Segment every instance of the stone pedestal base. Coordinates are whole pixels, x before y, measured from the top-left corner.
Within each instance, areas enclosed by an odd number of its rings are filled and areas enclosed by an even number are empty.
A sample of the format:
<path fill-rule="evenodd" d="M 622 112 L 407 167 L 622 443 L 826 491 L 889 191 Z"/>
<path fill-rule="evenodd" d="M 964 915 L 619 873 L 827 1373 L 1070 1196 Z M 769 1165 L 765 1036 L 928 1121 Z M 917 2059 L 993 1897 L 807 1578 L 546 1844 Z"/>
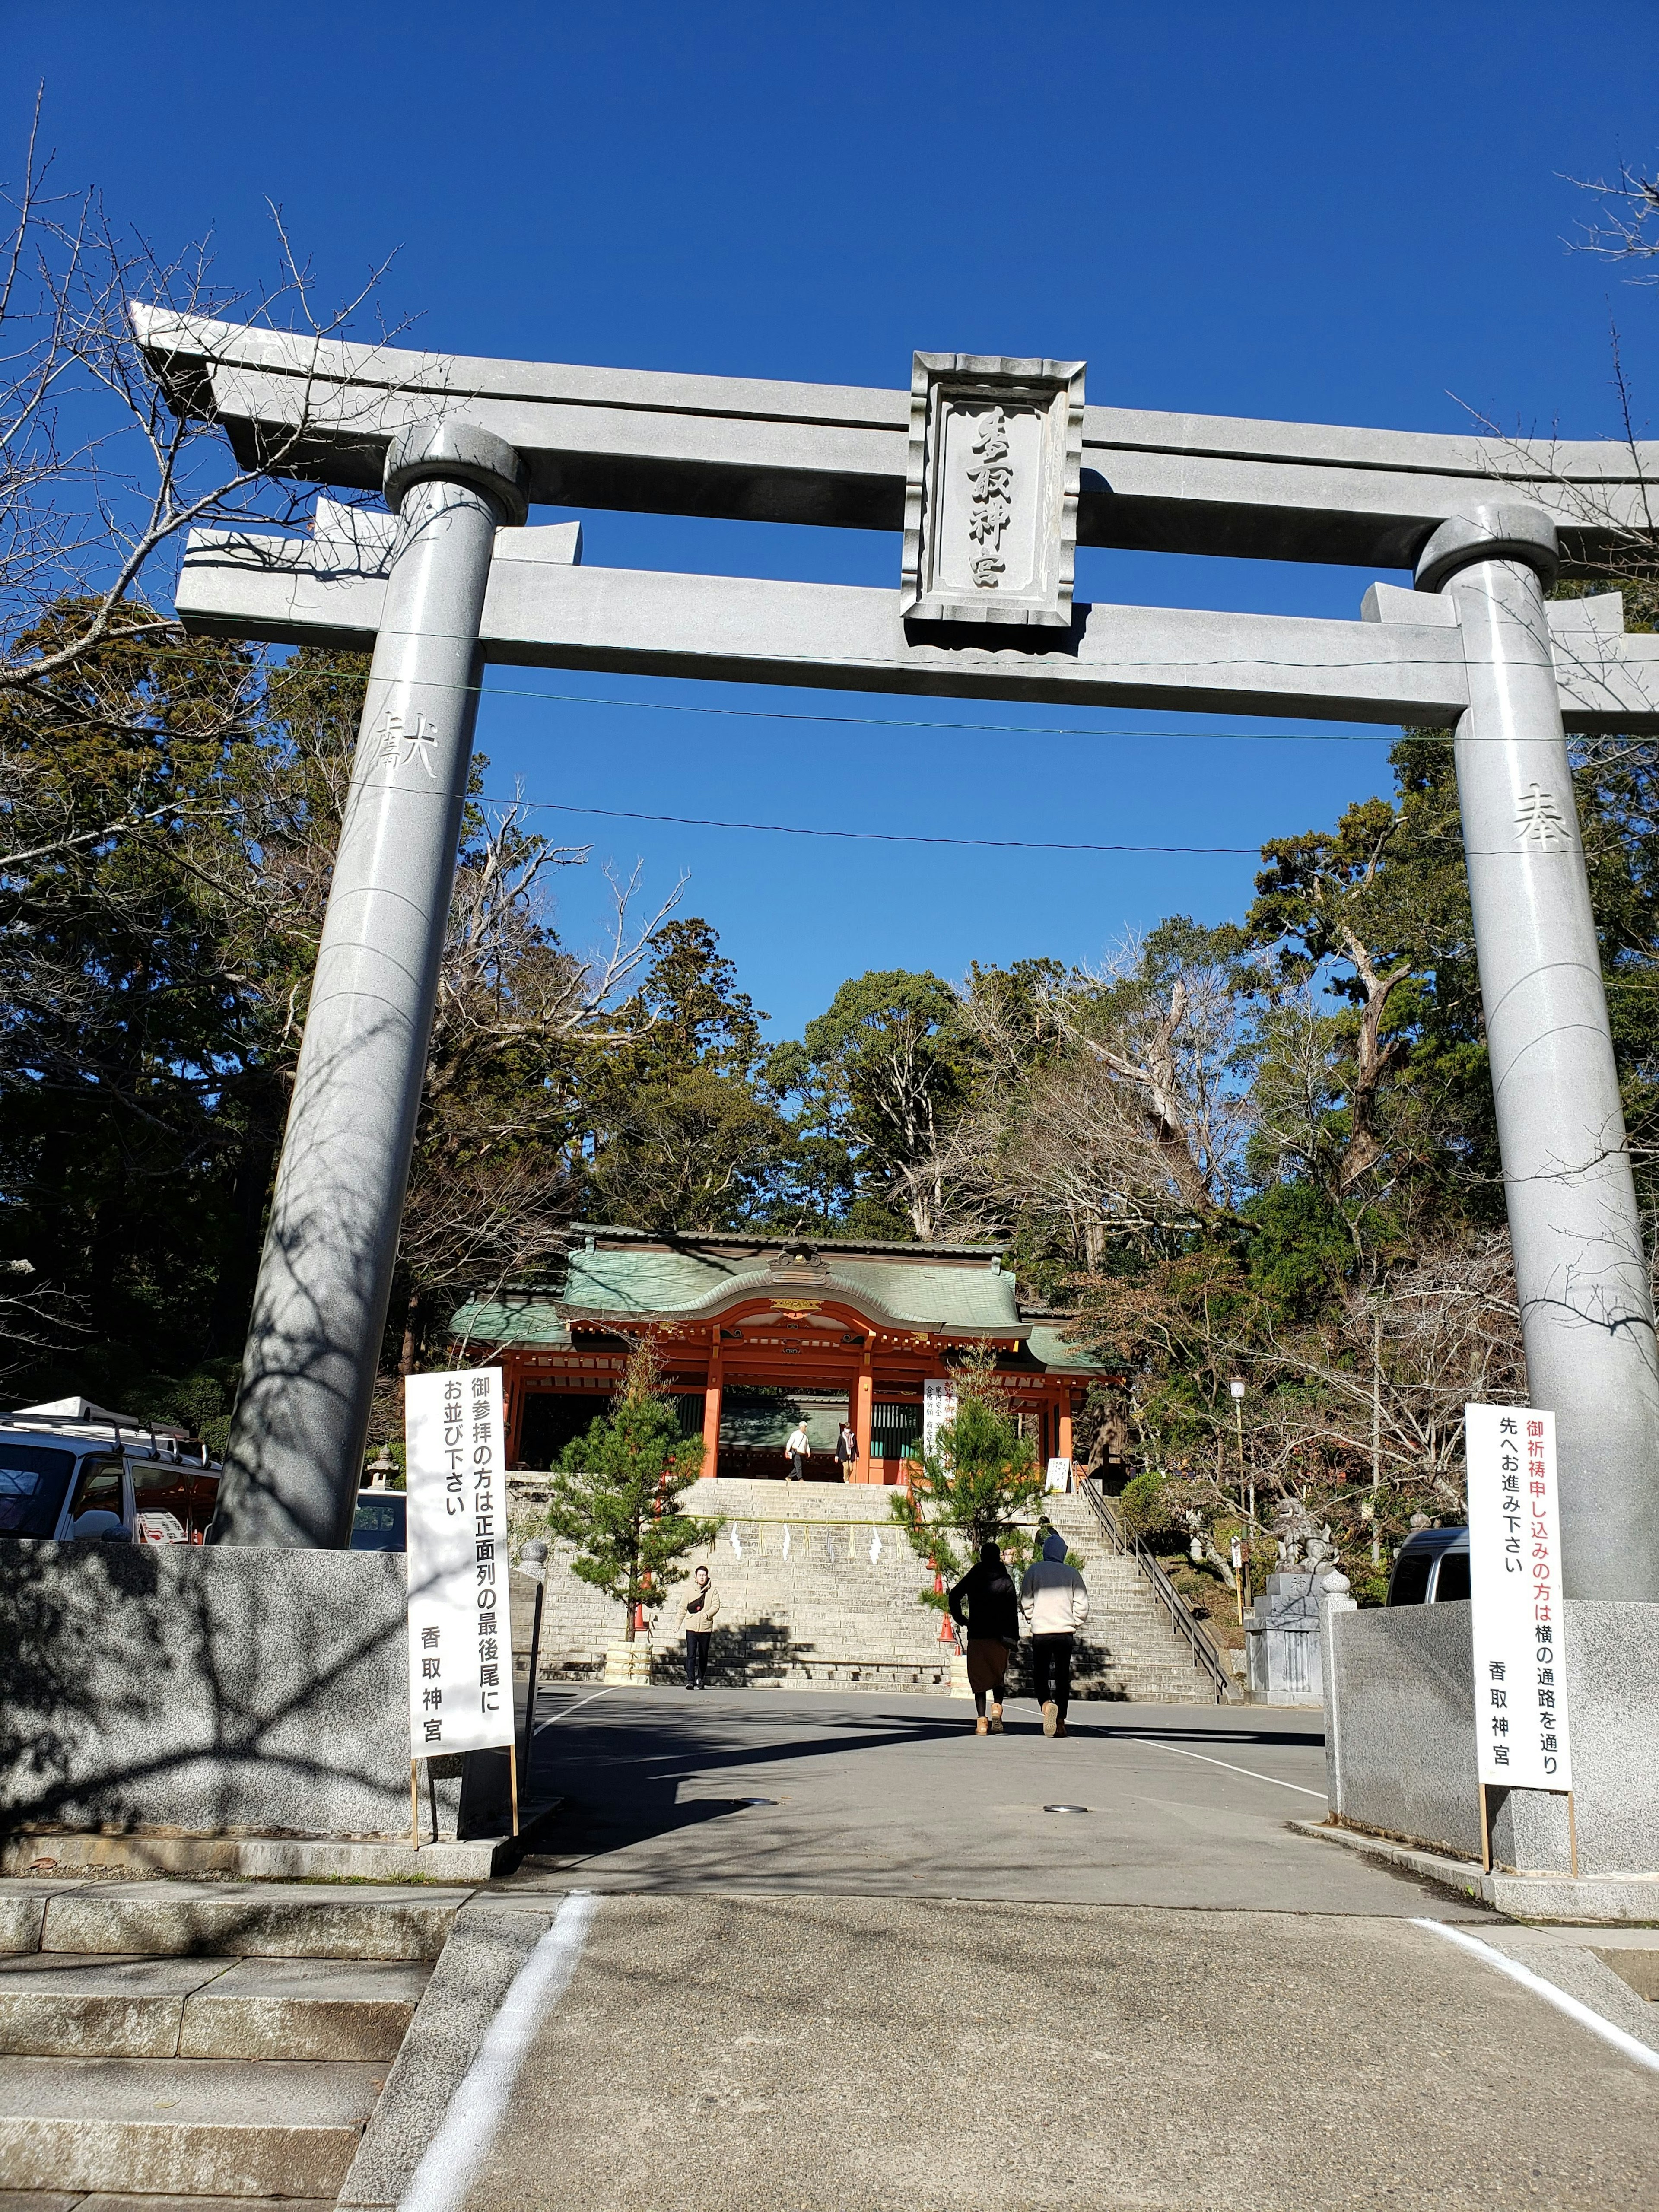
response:
<path fill-rule="evenodd" d="M 407 1842 L 411 1818 L 404 1555 L 245 1547 L 146 1547 L 13 1540 L 0 1543 L 0 1650 L 6 1653 L 0 1718 L 0 1817 L 11 1834 L 32 1833 L 48 1858 L 53 1833 L 190 1838 Z M 422 1765 L 420 1796 L 422 1842 L 501 1833 L 507 1782 L 505 1753 L 447 1758 Z"/>
<path fill-rule="evenodd" d="M 1480 1857 L 1469 1604 L 1462 1603 L 1328 1612 L 1324 1626 L 1328 1788 L 1332 1813 L 1343 1823 L 1462 1860 Z M 1659 1604 L 1569 1600 L 1562 1608 L 1571 1737 L 1580 1897 L 1601 1879 L 1659 1876 Z M 1487 1794 L 1494 1871 L 1502 1876 L 1571 1881 L 1571 1859 L 1565 1797 L 1537 1790 L 1491 1788 Z"/>
<path fill-rule="evenodd" d="M 634 1643 L 621 1642 L 608 1645 L 605 1651 L 604 1680 L 607 1686 L 649 1686 L 652 1678 L 653 1653 L 650 1643 L 642 1638 Z"/>
<path fill-rule="evenodd" d="M 1322 1700 L 1318 1586 L 1325 1570 L 1270 1574 L 1246 1621 L 1249 1688 L 1251 1702 L 1279 1705 L 1317 1705 Z"/>

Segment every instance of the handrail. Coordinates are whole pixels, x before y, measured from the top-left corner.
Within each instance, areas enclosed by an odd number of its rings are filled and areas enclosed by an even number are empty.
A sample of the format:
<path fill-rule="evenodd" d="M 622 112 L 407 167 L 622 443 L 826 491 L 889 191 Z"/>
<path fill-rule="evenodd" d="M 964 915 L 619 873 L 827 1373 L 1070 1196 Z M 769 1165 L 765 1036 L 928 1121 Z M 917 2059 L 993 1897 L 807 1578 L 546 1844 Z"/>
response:
<path fill-rule="evenodd" d="M 1128 1535 L 1105 1497 L 1085 1479 L 1078 1487 L 1089 1502 L 1103 1529 L 1119 1553 L 1131 1559 L 1170 1613 L 1173 1628 L 1188 1644 L 1196 1664 L 1209 1675 L 1218 1703 L 1231 1703 L 1236 1692 L 1233 1679 L 1216 1645 L 1177 1592 L 1163 1566 L 1139 1539 Z"/>

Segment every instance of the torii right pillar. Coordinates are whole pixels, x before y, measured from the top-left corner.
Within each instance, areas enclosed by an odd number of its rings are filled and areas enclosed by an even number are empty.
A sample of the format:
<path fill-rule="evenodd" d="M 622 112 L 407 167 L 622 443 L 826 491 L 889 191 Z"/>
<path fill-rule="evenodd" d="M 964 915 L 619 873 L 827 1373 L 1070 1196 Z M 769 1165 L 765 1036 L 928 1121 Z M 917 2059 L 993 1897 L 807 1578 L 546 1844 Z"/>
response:
<path fill-rule="evenodd" d="M 1545 592 L 1557 571 L 1556 532 L 1549 516 L 1531 505 L 1484 506 L 1437 529 L 1418 562 L 1417 588 L 1446 594 L 1462 631 L 1470 702 L 1455 727 L 1455 763 L 1496 1113 L 1532 1402 L 1556 1413 L 1565 1595 L 1569 1599 L 1651 1601 L 1659 1598 L 1659 1347 L 1551 647 Z"/>

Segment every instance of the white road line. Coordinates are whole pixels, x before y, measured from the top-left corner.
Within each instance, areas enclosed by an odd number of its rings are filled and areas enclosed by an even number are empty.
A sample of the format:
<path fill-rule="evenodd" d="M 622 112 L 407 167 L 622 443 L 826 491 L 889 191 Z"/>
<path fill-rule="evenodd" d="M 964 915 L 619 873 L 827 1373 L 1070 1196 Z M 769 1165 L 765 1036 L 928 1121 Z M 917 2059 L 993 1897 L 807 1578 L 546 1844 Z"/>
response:
<path fill-rule="evenodd" d="M 1148 1738 L 1139 1738 L 1147 1746 L 1218 1766 L 1231 1771 L 1316 1797 L 1322 1802 L 1327 1802 L 1327 1792 L 1295 1784 L 1203 1754 Z"/>
<path fill-rule="evenodd" d="M 1468 1952 L 1534 1993 L 1648 2069 L 1659 2071 L 1659 2053 L 1530 1969 L 1492 1947 L 1443 1922 L 1419 1917 L 1411 1923 L 1437 1935 Z"/>
<path fill-rule="evenodd" d="M 610 1689 L 617 1686 L 609 1686 L 577 1701 L 570 1706 L 562 1709 L 549 1720 L 537 1723 L 535 1732 L 538 1734 L 545 1727 L 556 1724 L 574 1712 L 610 1693 Z"/>
<path fill-rule="evenodd" d="M 537 2028 L 568 1989 L 599 1900 L 592 1893 L 572 1892 L 508 1988 L 465 2076 L 453 2092 L 443 2119 L 400 2201 L 398 2212 L 458 2212 L 493 2143 L 520 2068 Z"/>

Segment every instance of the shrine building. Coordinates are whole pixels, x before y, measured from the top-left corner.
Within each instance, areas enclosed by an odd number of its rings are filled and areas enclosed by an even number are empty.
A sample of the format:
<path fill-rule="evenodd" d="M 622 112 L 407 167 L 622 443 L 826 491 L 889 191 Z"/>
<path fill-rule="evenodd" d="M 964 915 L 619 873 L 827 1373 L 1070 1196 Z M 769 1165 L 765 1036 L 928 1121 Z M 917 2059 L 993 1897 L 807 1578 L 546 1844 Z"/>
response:
<path fill-rule="evenodd" d="M 924 1382 L 949 1376 L 953 1359 L 984 1346 L 994 1349 L 998 1374 L 1041 1459 L 1072 1456 L 1073 1416 L 1091 1381 L 1121 1379 L 1062 1337 L 1063 1317 L 1023 1304 L 999 1247 L 788 1240 L 717 1234 L 677 1237 L 613 1227 L 584 1227 L 556 1284 L 480 1294 L 461 1306 L 450 1324 L 458 1362 L 498 1361 L 504 1371 L 510 1467 L 546 1469 L 619 1389 L 633 1340 L 653 1341 L 684 1432 L 703 1438 L 703 1475 L 783 1477 L 785 1438 L 799 1417 L 806 1419 L 814 1479 L 836 1480 L 835 1439 L 842 1419 L 853 1425 L 860 1452 L 851 1479 L 876 1485 L 897 1483 L 905 1451 L 921 1436 Z"/>

